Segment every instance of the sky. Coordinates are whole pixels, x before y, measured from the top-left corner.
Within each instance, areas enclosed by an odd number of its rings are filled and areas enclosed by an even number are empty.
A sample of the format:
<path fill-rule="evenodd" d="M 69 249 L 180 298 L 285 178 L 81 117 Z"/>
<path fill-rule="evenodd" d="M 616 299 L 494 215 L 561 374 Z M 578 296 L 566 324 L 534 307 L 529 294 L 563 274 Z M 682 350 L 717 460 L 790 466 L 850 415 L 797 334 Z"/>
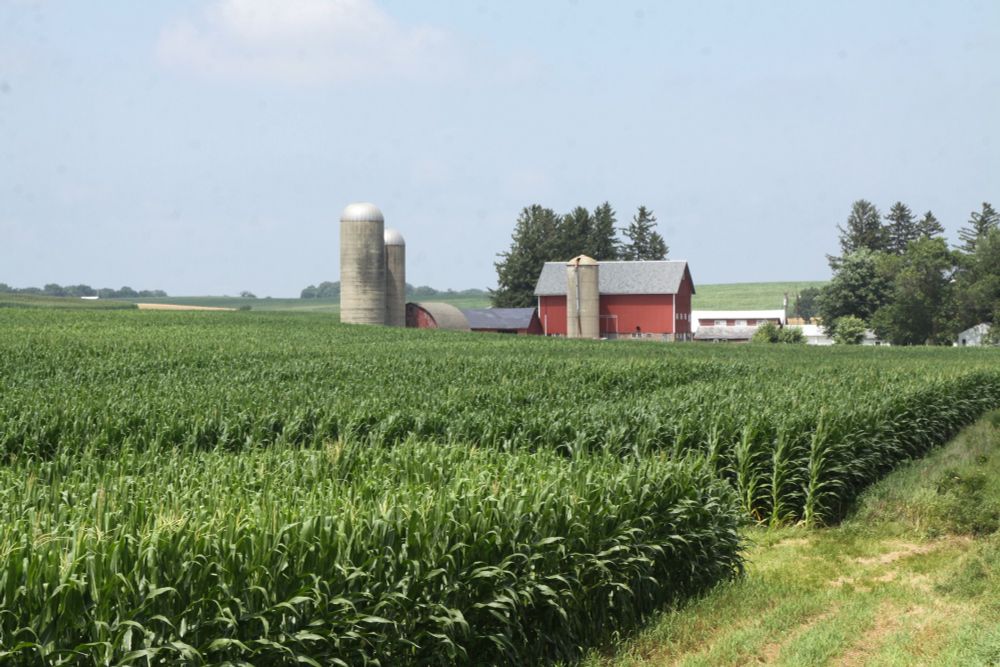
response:
<path fill-rule="evenodd" d="M 0 281 L 19 287 L 50 283 L 165 290 L 172 295 L 237 294 L 296 296 L 306 285 L 339 279 L 339 214 L 350 201 L 373 201 L 407 240 L 407 282 L 454 289 L 495 287 L 497 253 L 507 250 L 519 210 L 535 203 L 563 212 L 610 201 L 623 228 L 641 204 L 653 209 L 673 259 L 688 259 L 696 283 L 822 280 L 830 275 L 824 255 L 837 251 L 837 232 L 855 199 L 868 198 L 884 212 L 899 199 L 919 214 L 932 209 L 952 239 L 984 200 L 1000 206 L 1000 3 L 989 1 L 702 2 L 317 0 L 102 1 L 0 0 Z"/>

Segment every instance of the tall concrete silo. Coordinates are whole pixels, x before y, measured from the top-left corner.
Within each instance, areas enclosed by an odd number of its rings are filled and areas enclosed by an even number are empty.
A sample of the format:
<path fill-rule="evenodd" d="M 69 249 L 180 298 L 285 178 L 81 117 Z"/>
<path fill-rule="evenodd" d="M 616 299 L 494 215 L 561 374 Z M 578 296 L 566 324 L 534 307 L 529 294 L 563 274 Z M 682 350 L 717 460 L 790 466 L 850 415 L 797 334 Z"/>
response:
<path fill-rule="evenodd" d="M 567 338 L 600 338 L 599 266 L 597 261 L 585 255 L 581 255 L 567 262 Z"/>
<path fill-rule="evenodd" d="M 386 281 L 383 214 L 375 205 L 368 203 L 352 203 L 344 209 L 341 216 L 340 253 L 341 286 L 340 299 L 340 322 L 356 324 L 384 324 L 386 313 Z"/>
<path fill-rule="evenodd" d="M 405 269 L 405 240 L 399 232 L 393 229 L 386 229 L 384 236 L 385 259 L 386 267 L 385 298 L 386 302 L 385 323 L 388 326 L 404 327 L 406 323 Z"/>

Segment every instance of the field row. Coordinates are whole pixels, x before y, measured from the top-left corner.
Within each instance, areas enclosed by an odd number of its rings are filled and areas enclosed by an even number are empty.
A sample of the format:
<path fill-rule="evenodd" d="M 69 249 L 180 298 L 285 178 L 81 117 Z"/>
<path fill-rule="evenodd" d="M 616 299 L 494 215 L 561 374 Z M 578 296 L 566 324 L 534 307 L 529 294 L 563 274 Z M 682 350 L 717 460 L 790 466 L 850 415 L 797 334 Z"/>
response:
<path fill-rule="evenodd" d="M 838 519 L 856 494 L 903 459 L 921 455 L 990 408 L 1000 406 L 1000 358 L 991 350 L 804 349 L 583 342 L 340 326 L 327 316 L 258 313 L 8 312 L 0 329 L 0 456 L 0 650 L 20 664 L 178 664 L 451 664 L 457 661 L 520 664 L 572 659 L 588 646 L 634 626 L 656 608 L 740 573 L 739 521 L 822 523 Z"/>

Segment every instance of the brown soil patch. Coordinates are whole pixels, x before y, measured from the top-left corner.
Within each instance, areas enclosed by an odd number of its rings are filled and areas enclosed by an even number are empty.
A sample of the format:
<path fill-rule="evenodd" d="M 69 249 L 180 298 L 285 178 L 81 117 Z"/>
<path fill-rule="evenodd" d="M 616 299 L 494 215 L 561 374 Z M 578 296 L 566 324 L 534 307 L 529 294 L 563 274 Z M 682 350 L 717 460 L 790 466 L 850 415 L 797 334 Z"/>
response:
<path fill-rule="evenodd" d="M 139 310 L 158 310 L 181 311 L 236 311 L 236 308 L 187 305 L 175 304 L 149 303 L 136 303 Z"/>
<path fill-rule="evenodd" d="M 774 546 L 804 546 L 810 544 L 810 540 L 807 538 L 788 538 L 776 543 Z"/>
<path fill-rule="evenodd" d="M 773 664 L 778 658 L 782 649 L 806 632 L 812 628 L 828 619 L 836 613 L 837 609 L 831 609 L 809 619 L 805 622 L 786 633 L 781 641 L 771 642 L 763 646 L 757 657 L 757 662 L 764 664 Z"/>
<path fill-rule="evenodd" d="M 907 543 L 894 543 L 895 550 L 877 556 L 865 558 L 856 558 L 855 562 L 864 565 L 885 565 L 910 556 L 928 553 L 936 549 L 941 545 L 938 543 L 919 544 Z"/>
<path fill-rule="evenodd" d="M 899 627 L 899 609 L 890 603 L 883 603 L 876 613 L 873 625 L 847 651 L 835 664 L 845 666 L 850 666 L 866 664 L 868 660 L 891 633 L 895 632 Z"/>

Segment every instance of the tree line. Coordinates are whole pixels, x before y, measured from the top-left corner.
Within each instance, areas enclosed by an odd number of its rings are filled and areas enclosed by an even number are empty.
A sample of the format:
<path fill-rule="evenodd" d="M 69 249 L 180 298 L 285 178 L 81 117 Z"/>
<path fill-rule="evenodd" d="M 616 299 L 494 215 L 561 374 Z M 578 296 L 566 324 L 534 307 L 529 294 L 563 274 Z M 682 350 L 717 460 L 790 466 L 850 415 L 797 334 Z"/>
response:
<path fill-rule="evenodd" d="M 656 230 L 656 218 L 653 211 L 641 205 L 627 227 L 617 228 L 617 213 L 607 201 L 591 210 L 581 206 L 574 207 L 568 214 L 558 214 L 552 209 L 537 204 L 523 208 L 517 219 L 510 248 L 498 254 L 499 259 L 495 264 L 497 275 L 497 288 L 490 291 L 493 307 L 529 307 L 535 305 L 534 289 L 545 261 L 566 261 L 582 254 L 600 261 L 629 260 L 633 261 L 666 259 L 669 249 L 663 238 Z M 620 230 L 626 239 L 618 239 Z"/>
<path fill-rule="evenodd" d="M 469 289 L 458 291 L 452 289 L 440 290 L 427 286 L 415 286 L 409 283 L 405 283 L 405 293 L 407 297 L 421 299 L 444 296 L 455 296 L 486 297 L 487 291 L 480 289 Z M 328 299 L 339 298 L 341 289 L 340 281 L 325 281 L 315 285 L 309 285 L 300 292 L 300 299 L 312 299 L 319 298 Z"/>
<path fill-rule="evenodd" d="M 803 290 L 796 303 L 795 313 L 808 319 L 817 314 L 829 334 L 844 342 L 856 342 L 868 327 L 878 336 L 896 345 L 931 344 L 950 344 L 961 331 L 981 323 L 995 324 L 1000 318 L 1000 216 L 990 203 L 984 202 L 979 210 L 972 212 L 966 226 L 959 231 L 960 245 L 950 248 L 943 236 L 944 228 L 932 212 L 928 211 L 918 218 L 906 204 L 896 201 L 884 216 L 874 204 L 864 199 L 854 202 L 844 226 L 838 225 L 840 254 L 827 256 L 834 278 L 820 290 Z"/>
<path fill-rule="evenodd" d="M 0 292 L 61 297 L 98 297 L 102 299 L 148 297 L 165 297 L 169 295 L 163 290 L 135 290 L 128 286 L 124 286 L 118 289 L 108 288 L 94 288 L 85 284 L 62 286 L 54 283 L 46 284 L 42 288 L 32 287 L 15 288 L 0 282 Z"/>

